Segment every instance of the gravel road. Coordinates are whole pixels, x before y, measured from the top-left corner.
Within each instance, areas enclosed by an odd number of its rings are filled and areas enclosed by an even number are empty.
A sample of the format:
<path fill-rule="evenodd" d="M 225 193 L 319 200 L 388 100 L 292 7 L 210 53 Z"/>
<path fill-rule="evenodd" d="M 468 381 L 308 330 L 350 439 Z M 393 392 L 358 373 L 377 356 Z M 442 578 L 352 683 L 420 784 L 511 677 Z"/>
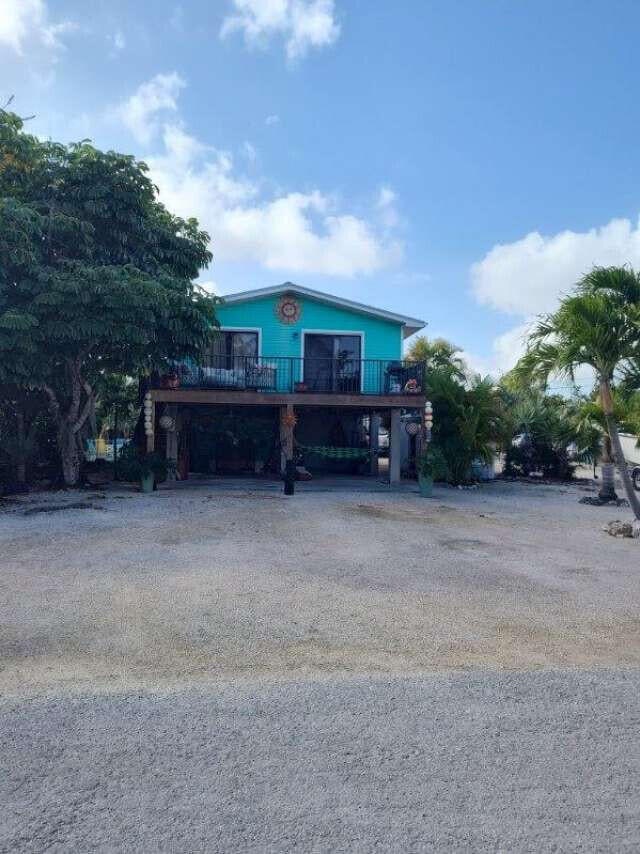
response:
<path fill-rule="evenodd" d="M 629 513 L 577 504 L 585 488 L 499 483 L 474 491 L 437 490 L 432 501 L 405 490 L 305 487 L 286 500 L 277 485 L 193 485 L 148 496 L 122 491 L 41 495 L 0 505 L 0 851 L 484 851 L 637 851 L 640 847 L 640 556 L 638 542 L 606 537 L 601 525 Z"/>
<path fill-rule="evenodd" d="M 513 674 L 475 673 L 399 679 L 351 679 L 209 689 L 156 695 L 100 696 L 7 704 L 2 709 L 0 851 L 208 851 L 241 852 L 500 851 L 517 852 L 637 851 L 640 844 L 640 676 L 636 673 L 599 672 Z"/>

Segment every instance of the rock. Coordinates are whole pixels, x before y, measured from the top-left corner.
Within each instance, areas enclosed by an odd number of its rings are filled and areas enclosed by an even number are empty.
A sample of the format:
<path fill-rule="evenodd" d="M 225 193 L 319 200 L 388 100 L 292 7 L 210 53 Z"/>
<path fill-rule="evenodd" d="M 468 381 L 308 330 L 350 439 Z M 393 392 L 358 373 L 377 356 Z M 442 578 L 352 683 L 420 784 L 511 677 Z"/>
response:
<path fill-rule="evenodd" d="M 610 535 L 615 537 L 632 538 L 636 538 L 640 537 L 640 524 L 638 521 L 632 522 L 624 522 L 620 520 L 615 520 L 604 526 L 603 530 Z"/>
<path fill-rule="evenodd" d="M 600 507 L 605 506 L 628 507 L 630 503 L 625 499 L 603 499 L 598 496 L 586 496 L 578 500 L 580 504 L 596 506 Z"/>

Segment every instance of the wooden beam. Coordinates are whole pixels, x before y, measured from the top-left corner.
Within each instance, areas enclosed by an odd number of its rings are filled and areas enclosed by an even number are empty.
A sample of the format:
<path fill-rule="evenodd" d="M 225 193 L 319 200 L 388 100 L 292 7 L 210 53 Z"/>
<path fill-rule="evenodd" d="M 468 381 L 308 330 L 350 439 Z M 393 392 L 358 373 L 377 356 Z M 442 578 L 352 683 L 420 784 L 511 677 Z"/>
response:
<path fill-rule="evenodd" d="M 379 443 L 380 417 L 378 413 L 372 410 L 370 414 L 369 445 L 370 443 L 370 472 L 372 476 L 378 476 L 379 472 Z"/>
<path fill-rule="evenodd" d="M 280 408 L 280 430 L 281 452 L 281 472 L 284 476 L 286 469 L 286 463 L 292 460 L 294 455 L 294 425 L 293 421 L 294 415 L 294 409 L 292 404 L 288 404 Z"/>
<path fill-rule="evenodd" d="M 392 485 L 400 482 L 401 476 L 401 455 L 400 438 L 401 424 L 400 417 L 401 413 L 399 408 L 394 408 L 391 413 L 390 445 L 389 452 L 389 481 Z"/>
<path fill-rule="evenodd" d="M 238 406 L 268 406 L 275 407 L 291 405 L 297 407 L 347 407 L 367 410 L 373 407 L 378 410 L 393 408 L 424 409 L 425 396 L 416 394 L 408 395 L 382 395 L 295 393 L 290 394 L 268 393 L 253 391 L 182 388 L 174 390 L 166 389 L 151 389 L 152 400 L 156 402 L 191 404 L 216 404 Z"/>

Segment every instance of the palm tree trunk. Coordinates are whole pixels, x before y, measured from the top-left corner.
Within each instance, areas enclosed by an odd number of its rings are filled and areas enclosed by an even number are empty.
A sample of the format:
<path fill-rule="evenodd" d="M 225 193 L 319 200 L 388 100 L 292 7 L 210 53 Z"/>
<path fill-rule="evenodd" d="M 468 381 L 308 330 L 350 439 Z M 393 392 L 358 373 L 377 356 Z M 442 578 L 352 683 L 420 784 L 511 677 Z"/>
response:
<path fill-rule="evenodd" d="M 601 485 L 598 497 L 602 500 L 616 502 L 618 497 L 615 491 L 615 469 L 612 456 L 612 450 L 611 441 L 609 435 L 603 436 L 602 451 L 601 474 Z"/>
<path fill-rule="evenodd" d="M 613 456 L 621 477 L 629 503 L 637 522 L 640 521 L 640 502 L 634 488 L 621 445 L 618 429 L 613 412 L 613 403 L 610 384 L 605 380 L 601 380 L 600 385 L 601 399 L 607 428 L 611 442 Z"/>

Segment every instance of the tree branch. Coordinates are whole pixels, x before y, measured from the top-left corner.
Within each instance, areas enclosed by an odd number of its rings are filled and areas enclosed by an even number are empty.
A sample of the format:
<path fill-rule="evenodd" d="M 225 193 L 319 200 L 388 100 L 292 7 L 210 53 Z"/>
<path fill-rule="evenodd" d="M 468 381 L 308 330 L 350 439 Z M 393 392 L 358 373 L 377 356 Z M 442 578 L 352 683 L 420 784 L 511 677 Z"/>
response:
<path fill-rule="evenodd" d="M 49 399 L 49 408 L 55 420 L 59 423 L 61 419 L 60 412 L 60 406 L 54 390 L 48 385 L 44 384 L 41 387 Z"/>
<path fill-rule="evenodd" d="M 85 381 L 83 385 L 87 398 L 81 414 L 72 427 L 74 433 L 76 433 L 80 430 L 87 419 L 92 412 L 94 407 L 94 393 L 89 383 Z"/>

